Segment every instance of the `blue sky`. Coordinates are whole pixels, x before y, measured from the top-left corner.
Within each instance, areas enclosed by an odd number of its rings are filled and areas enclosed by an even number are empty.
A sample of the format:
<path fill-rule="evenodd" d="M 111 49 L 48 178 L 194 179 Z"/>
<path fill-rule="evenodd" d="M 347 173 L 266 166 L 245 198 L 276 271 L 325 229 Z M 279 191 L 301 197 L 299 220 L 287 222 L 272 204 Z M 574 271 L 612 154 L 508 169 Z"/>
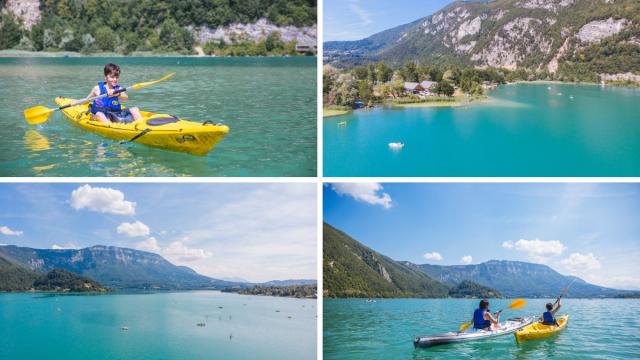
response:
<path fill-rule="evenodd" d="M 546 264 L 563 274 L 573 274 L 593 283 L 619 288 L 640 289 L 640 218 L 640 184 L 414 184 L 342 183 L 325 185 L 323 191 L 324 220 L 375 250 L 396 260 L 447 265 L 471 263 L 475 264 L 493 259 L 516 260 Z"/>
<path fill-rule="evenodd" d="M 325 0 L 323 7 L 323 41 L 350 40 L 359 40 L 381 31 L 400 25 L 405 24 L 426 16 L 431 15 L 453 1 L 449 0 L 429 0 L 425 1 L 411 0 L 397 0 L 393 1 L 383 0 L 373 0 L 369 1 L 361 0 Z"/>
<path fill-rule="evenodd" d="M 188 266 L 203 274 L 217 278 L 242 278 L 254 282 L 276 279 L 307 278 L 316 279 L 317 250 L 316 245 L 316 184 L 98 184 L 36 183 L 0 184 L 0 243 L 39 248 L 81 248 L 99 244 L 139 249 L 158 253 L 173 263 Z"/>

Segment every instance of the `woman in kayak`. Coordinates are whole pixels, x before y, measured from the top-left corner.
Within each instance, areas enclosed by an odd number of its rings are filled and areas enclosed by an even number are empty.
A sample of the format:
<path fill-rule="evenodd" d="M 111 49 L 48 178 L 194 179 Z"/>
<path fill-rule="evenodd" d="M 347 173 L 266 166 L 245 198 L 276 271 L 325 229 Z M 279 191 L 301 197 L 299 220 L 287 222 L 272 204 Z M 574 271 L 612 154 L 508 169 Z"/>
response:
<path fill-rule="evenodd" d="M 557 305 L 554 310 L 552 303 L 547 303 L 546 306 L 547 311 L 543 313 L 543 315 L 538 319 L 545 325 L 553 325 L 558 326 L 558 323 L 555 316 L 558 310 L 560 309 L 561 305 L 560 299 L 559 297 L 557 301 Z"/>
<path fill-rule="evenodd" d="M 496 313 L 496 317 L 494 318 L 489 309 L 489 303 L 486 299 L 480 300 L 479 308 L 474 311 L 473 320 L 472 319 L 474 329 L 491 330 L 497 330 L 499 326 L 500 311 Z"/>
<path fill-rule="evenodd" d="M 106 123 L 113 122 L 121 122 L 126 123 L 143 119 L 137 107 L 133 107 L 128 109 L 122 109 L 120 100 L 127 100 L 128 96 L 125 91 L 114 95 L 114 92 L 121 88 L 118 84 L 120 73 L 120 67 L 112 63 L 107 63 L 104 68 L 105 82 L 101 82 L 93 88 L 87 97 L 99 96 L 97 95 L 108 94 L 108 97 L 101 98 L 94 100 L 90 106 L 90 110 L 93 115 L 91 120 L 98 120 Z"/>

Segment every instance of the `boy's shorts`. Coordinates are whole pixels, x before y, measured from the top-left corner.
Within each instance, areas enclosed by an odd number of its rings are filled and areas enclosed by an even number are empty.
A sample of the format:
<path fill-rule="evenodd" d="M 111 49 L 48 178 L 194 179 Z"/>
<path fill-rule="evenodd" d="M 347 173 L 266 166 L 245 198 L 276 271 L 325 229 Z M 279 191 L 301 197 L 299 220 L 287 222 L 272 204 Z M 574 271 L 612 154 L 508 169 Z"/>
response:
<path fill-rule="evenodd" d="M 120 123 L 130 123 L 134 120 L 132 115 L 129 109 L 122 109 L 124 110 L 116 111 L 108 111 L 104 114 L 111 122 Z"/>
<path fill-rule="evenodd" d="M 98 108 L 100 109 L 95 109 L 92 113 L 102 112 L 106 116 L 109 121 L 116 123 L 130 123 L 134 121 L 133 117 L 129 109 L 123 109 L 119 111 L 113 111 L 102 108 Z"/>

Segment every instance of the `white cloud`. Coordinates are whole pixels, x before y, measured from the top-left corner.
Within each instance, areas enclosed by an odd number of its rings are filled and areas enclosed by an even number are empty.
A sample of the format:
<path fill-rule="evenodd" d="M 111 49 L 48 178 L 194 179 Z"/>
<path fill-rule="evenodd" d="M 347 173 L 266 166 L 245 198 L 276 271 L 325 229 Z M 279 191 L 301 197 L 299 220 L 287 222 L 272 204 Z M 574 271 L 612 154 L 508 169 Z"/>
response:
<path fill-rule="evenodd" d="M 122 215 L 134 215 L 136 203 L 125 200 L 125 196 L 121 191 L 110 188 L 91 187 L 90 185 L 86 184 L 72 191 L 70 203 L 72 207 L 77 210 L 85 208 L 92 211 Z"/>
<path fill-rule="evenodd" d="M 0 226 L 0 234 L 1 234 L 9 236 L 19 236 L 23 235 L 23 231 L 15 230 L 13 230 L 6 226 Z"/>
<path fill-rule="evenodd" d="M 555 240 L 549 240 L 547 241 L 538 239 L 532 240 L 521 239 L 515 242 L 509 241 L 503 242 L 502 247 L 506 249 L 511 249 L 525 253 L 530 258 L 538 262 L 544 263 L 551 257 L 559 255 L 568 248 L 559 241 Z"/>
<path fill-rule="evenodd" d="M 443 258 L 438 252 L 432 252 L 430 253 L 426 253 L 424 254 L 424 258 L 428 260 L 440 261 L 444 259 Z"/>
<path fill-rule="evenodd" d="M 599 261 L 594 255 L 593 253 L 584 254 L 578 253 L 571 253 L 569 257 L 560 261 L 560 264 L 566 269 L 572 273 L 581 273 L 587 270 L 596 270 L 601 268 L 601 265 Z"/>
<path fill-rule="evenodd" d="M 211 257 L 212 253 L 208 251 L 202 249 L 190 248 L 186 246 L 180 241 L 172 242 L 169 247 L 164 249 L 161 251 L 163 255 L 170 260 L 179 262 L 184 261 L 193 261 Z"/>
<path fill-rule="evenodd" d="M 473 260 L 471 255 L 465 255 L 460 259 L 460 263 L 465 264 L 471 264 Z"/>
<path fill-rule="evenodd" d="M 51 248 L 55 250 L 70 249 L 78 249 L 79 247 L 78 245 L 72 242 L 69 242 L 63 245 L 53 244 Z"/>
<path fill-rule="evenodd" d="M 161 249 L 157 241 L 154 237 L 149 237 L 149 238 L 136 244 L 136 249 L 146 251 L 158 253 L 162 252 L 161 251 Z"/>
<path fill-rule="evenodd" d="M 374 205 L 380 205 L 387 209 L 389 209 L 392 205 L 392 199 L 388 193 L 383 192 L 383 187 L 378 183 L 335 183 L 330 186 L 338 195 L 348 195 L 359 201 Z"/>
<path fill-rule="evenodd" d="M 361 26 L 366 26 L 371 24 L 372 22 L 371 15 L 367 10 L 360 6 L 359 1 L 357 0 L 350 0 L 348 5 L 351 10 L 355 15 L 359 17 L 361 21 L 362 21 Z"/>
<path fill-rule="evenodd" d="M 143 223 L 139 221 L 135 221 L 134 223 L 129 223 L 125 222 L 120 224 L 117 228 L 117 234 L 124 234 L 130 237 L 145 236 L 150 234 L 150 230 L 148 226 Z"/>

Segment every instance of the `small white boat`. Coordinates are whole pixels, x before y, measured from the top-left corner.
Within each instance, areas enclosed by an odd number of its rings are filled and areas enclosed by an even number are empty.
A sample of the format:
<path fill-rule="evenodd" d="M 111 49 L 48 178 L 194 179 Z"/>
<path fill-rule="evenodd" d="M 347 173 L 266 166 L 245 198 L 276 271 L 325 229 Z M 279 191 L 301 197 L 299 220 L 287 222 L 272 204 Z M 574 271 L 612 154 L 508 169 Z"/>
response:
<path fill-rule="evenodd" d="M 559 96 L 561 96 L 564 95 L 560 92 L 556 94 Z"/>
<path fill-rule="evenodd" d="M 121 330 L 125 331 L 130 329 L 126 326 L 122 326 L 121 329 Z"/>
<path fill-rule="evenodd" d="M 339 128 L 340 127 L 342 127 L 346 126 L 347 122 L 346 121 L 342 121 L 338 123 Z"/>
<path fill-rule="evenodd" d="M 197 323 L 197 326 L 202 327 L 206 326 L 206 324 L 202 322 L 201 323 Z"/>
<path fill-rule="evenodd" d="M 549 87 L 546 88 L 549 90 L 553 89 L 549 86 Z"/>
<path fill-rule="evenodd" d="M 393 142 L 388 144 L 389 148 L 393 150 L 400 150 L 404 148 L 405 144 L 400 142 Z"/>
<path fill-rule="evenodd" d="M 568 97 L 571 99 L 574 99 L 574 96 L 572 95 Z"/>

